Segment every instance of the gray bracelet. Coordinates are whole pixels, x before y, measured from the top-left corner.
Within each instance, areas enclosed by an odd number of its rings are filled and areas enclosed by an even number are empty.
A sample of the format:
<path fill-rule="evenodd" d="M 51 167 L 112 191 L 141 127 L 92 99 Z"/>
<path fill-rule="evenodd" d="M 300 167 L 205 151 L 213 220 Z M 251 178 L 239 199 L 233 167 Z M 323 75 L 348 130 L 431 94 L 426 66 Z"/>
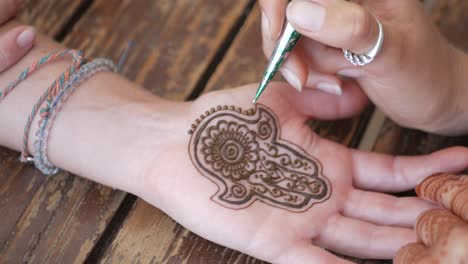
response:
<path fill-rule="evenodd" d="M 100 58 L 94 60 L 81 66 L 80 69 L 71 76 L 69 81 L 65 84 L 64 88 L 51 101 L 49 106 L 49 115 L 40 118 L 38 131 L 36 133 L 36 139 L 34 143 L 34 163 L 36 168 L 40 170 L 43 174 L 50 175 L 56 174 L 60 169 L 54 165 L 48 160 L 47 153 L 47 143 L 50 129 L 57 114 L 68 97 L 82 82 L 88 79 L 98 72 L 105 71 L 109 71 L 116 72 L 117 70 L 116 66 L 111 60 Z"/>

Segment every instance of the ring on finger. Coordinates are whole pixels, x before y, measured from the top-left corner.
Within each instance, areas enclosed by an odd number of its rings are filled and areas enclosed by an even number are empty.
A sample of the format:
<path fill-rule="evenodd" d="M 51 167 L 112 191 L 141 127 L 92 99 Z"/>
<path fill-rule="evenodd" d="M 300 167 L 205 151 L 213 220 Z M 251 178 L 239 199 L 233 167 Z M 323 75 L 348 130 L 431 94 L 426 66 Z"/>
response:
<path fill-rule="evenodd" d="M 354 65 L 361 66 L 367 65 L 368 64 L 374 60 L 374 59 L 379 53 L 382 47 L 384 39 L 384 32 L 382 23 L 377 19 L 376 20 L 379 30 L 379 34 L 376 42 L 372 49 L 371 48 L 368 52 L 361 54 L 357 54 L 349 50 L 347 50 L 343 49 L 344 55 L 344 56 L 348 61 Z"/>

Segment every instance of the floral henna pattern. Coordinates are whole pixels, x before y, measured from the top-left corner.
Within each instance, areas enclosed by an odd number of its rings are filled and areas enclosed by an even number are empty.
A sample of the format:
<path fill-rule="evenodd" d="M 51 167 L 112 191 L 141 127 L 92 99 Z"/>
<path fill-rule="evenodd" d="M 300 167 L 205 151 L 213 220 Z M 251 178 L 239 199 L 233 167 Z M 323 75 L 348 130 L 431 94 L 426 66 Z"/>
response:
<path fill-rule="evenodd" d="M 328 199 L 331 193 L 331 187 L 327 179 L 323 176 L 320 162 L 297 146 L 280 138 L 278 122 L 271 110 L 258 104 L 256 110 L 252 109 L 244 111 L 233 106 L 219 106 L 208 111 L 197 119 L 188 133 L 192 135 L 189 146 L 189 152 L 193 163 L 202 175 L 214 182 L 218 187 L 218 191 L 212 196 L 212 200 L 223 206 L 234 209 L 241 209 L 250 206 L 253 202 L 258 201 L 274 206 L 295 212 L 302 212 L 308 209 L 314 204 L 322 202 Z"/>

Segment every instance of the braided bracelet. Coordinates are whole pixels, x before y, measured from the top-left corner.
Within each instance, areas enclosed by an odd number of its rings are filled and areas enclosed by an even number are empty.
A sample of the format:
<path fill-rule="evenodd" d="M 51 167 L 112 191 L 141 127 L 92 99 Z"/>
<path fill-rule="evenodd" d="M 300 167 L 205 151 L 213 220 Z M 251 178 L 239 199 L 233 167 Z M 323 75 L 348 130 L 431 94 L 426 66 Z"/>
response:
<path fill-rule="evenodd" d="M 71 76 L 69 81 L 64 86 L 45 108 L 41 109 L 41 113 L 47 111 L 47 115 L 41 115 L 41 118 L 39 122 L 39 127 L 36 135 L 34 155 L 34 161 L 35 167 L 39 169 L 44 174 L 49 175 L 56 174 L 59 170 L 59 168 L 55 166 L 48 160 L 47 153 L 47 143 L 49 132 L 57 114 L 68 97 L 82 82 L 88 79 L 98 72 L 105 71 L 111 71 L 116 72 L 117 70 L 116 66 L 111 60 L 99 58 L 81 66 L 81 68 Z"/>
<path fill-rule="evenodd" d="M 51 53 L 47 55 L 34 64 L 29 67 L 21 73 L 17 79 L 9 84 L 4 90 L 0 91 L 0 101 L 3 99 L 15 88 L 32 73 L 41 66 L 47 63 L 69 55 L 71 55 L 73 59 L 72 65 L 68 67 L 66 71 L 62 73 L 42 95 L 34 106 L 28 118 L 24 131 L 20 160 L 23 162 L 33 161 L 35 159 L 28 156 L 28 150 L 27 148 L 29 132 L 33 118 L 34 118 L 38 110 L 44 103 L 49 104 L 51 99 L 56 96 L 65 83 L 69 78 L 85 61 L 81 51 L 67 49 L 62 51 Z M 42 114 L 47 114 L 46 112 Z"/>

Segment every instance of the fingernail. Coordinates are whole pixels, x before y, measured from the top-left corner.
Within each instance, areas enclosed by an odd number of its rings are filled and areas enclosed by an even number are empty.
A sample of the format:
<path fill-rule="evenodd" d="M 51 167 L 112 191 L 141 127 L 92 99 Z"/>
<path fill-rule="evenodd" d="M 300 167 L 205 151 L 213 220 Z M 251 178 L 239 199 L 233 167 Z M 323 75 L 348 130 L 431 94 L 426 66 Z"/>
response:
<path fill-rule="evenodd" d="M 267 16 L 263 11 L 262 14 L 262 30 L 267 38 L 267 39 L 271 39 L 271 31 L 270 22 Z"/>
<path fill-rule="evenodd" d="M 342 95 L 342 89 L 340 85 L 332 83 L 320 82 L 322 83 L 318 83 L 316 87 L 320 90 L 327 93 L 337 95 Z"/>
<path fill-rule="evenodd" d="M 302 90 L 302 85 L 301 83 L 295 74 L 290 70 L 286 68 L 282 68 L 281 71 L 282 74 L 289 84 L 290 83 L 297 91 L 301 92 Z"/>
<path fill-rule="evenodd" d="M 361 70 L 353 69 L 344 69 L 337 72 L 337 74 L 345 77 L 354 78 L 358 78 L 363 76 L 363 72 Z"/>
<path fill-rule="evenodd" d="M 326 9 L 322 6 L 318 4 L 312 2 L 301 0 L 296 0 L 289 5 L 287 10 L 288 16 L 289 21 L 295 26 L 300 28 L 306 31 L 314 32 L 319 31 L 324 23 L 326 14 Z"/>
<path fill-rule="evenodd" d="M 31 46 L 32 46 L 34 40 L 36 35 L 36 31 L 35 30 L 31 28 L 28 28 L 26 29 L 18 35 L 16 41 L 19 47 L 20 46 L 22 48 L 27 48 Z"/>

